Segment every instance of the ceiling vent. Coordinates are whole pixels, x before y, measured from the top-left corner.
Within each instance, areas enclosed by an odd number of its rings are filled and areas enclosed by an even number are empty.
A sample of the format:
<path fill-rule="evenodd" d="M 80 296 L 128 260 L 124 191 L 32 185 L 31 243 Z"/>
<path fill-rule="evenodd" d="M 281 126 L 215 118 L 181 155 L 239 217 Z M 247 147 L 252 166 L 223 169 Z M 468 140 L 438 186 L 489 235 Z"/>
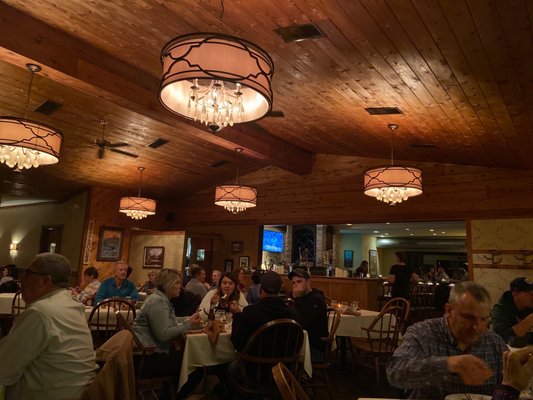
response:
<path fill-rule="evenodd" d="M 389 115 L 402 114 L 401 110 L 399 108 L 395 107 L 371 107 L 369 108 L 365 108 L 366 111 L 371 115 Z"/>
<path fill-rule="evenodd" d="M 297 42 L 310 39 L 316 39 L 325 37 L 325 35 L 320 31 L 316 25 L 312 24 L 306 24 L 302 25 L 295 25 L 274 30 L 286 43 Z"/>
<path fill-rule="evenodd" d="M 35 109 L 34 111 L 42 114 L 50 116 L 51 115 L 60 109 L 63 105 L 50 100 L 46 100 Z"/>
<path fill-rule="evenodd" d="M 153 142 L 147 145 L 147 146 L 152 148 L 155 149 L 160 147 L 168 143 L 169 141 L 165 139 L 160 138 L 158 139 L 157 139 Z"/>
<path fill-rule="evenodd" d="M 216 162 L 210 165 L 210 167 L 215 168 L 220 168 L 222 166 L 227 164 L 229 162 L 225 160 L 221 160 L 221 161 Z"/>

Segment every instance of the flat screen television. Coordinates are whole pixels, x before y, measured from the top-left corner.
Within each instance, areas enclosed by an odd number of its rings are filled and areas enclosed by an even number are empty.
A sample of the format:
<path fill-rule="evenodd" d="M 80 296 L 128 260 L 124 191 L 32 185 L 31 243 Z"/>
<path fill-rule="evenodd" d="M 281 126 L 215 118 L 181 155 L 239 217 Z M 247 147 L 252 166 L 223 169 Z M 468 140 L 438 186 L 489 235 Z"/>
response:
<path fill-rule="evenodd" d="M 284 245 L 284 234 L 281 232 L 272 231 L 268 230 L 263 230 L 263 245 L 262 247 L 263 251 L 267 251 L 271 252 L 282 253 Z"/>

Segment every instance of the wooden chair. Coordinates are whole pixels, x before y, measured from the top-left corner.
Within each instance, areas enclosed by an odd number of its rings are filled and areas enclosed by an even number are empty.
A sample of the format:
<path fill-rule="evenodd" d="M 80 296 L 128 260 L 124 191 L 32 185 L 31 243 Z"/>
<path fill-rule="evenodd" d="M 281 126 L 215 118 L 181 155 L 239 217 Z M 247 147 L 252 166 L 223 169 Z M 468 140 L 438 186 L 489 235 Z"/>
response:
<path fill-rule="evenodd" d="M 352 345 L 357 350 L 358 356 L 362 352 L 366 353 L 374 362 L 373 367 L 376 371 L 376 381 L 380 385 L 380 377 L 381 365 L 385 363 L 390 358 L 397 347 L 399 338 L 409 314 L 409 303 L 406 299 L 400 298 L 394 298 L 385 304 L 380 312 L 368 328 L 361 328 L 367 332 L 367 338 L 352 338 Z"/>
<path fill-rule="evenodd" d="M 237 353 L 239 360 L 234 370 L 229 373 L 229 384 L 235 394 L 251 398 L 265 398 L 276 392 L 276 385 L 272 376 L 272 367 L 280 362 L 285 363 L 289 370 L 296 376 L 298 371 L 298 361 L 304 338 L 303 329 L 297 322 L 291 319 L 277 319 L 260 326 L 248 340 L 242 352 Z"/>
<path fill-rule="evenodd" d="M 277 363 L 272 369 L 272 373 L 274 380 L 283 400 L 309 400 L 309 398 L 295 377 L 287 367 L 282 363 Z"/>
<path fill-rule="evenodd" d="M 312 362 L 313 372 L 313 378 L 311 382 L 303 385 L 306 388 L 313 388 L 313 397 L 316 397 L 315 389 L 318 387 L 326 387 L 330 399 L 333 399 L 329 377 L 327 370 L 330 366 L 330 358 L 336 333 L 341 319 L 341 314 L 339 310 L 329 306 L 327 310 L 328 318 L 328 336 L 320 338 L 325 344 L 323 355 L 322 362 L 318 363 Z M 320 378 L 324 381 L 320 383 L 316 382 L 316 378 Z"/>
<path fill-rule="evenodd" d="M 129 323 L 133 323 L 136 313 L 134 305 L 128 300 L 121 298 L 110 298 L 102 301 L 93 308 L 88 319 L 88 324 L 92 335 L 95 348 L 99 347 L 119 330 L 117 319 L 115 315 L 115 311 L 119 311 Z"/>
<path fill-rule="evenodd" d="M 150 347 L 144 346 L 135 333 L 131 325 L 120 311 L 115 311 L 115 316 L 120 329 L 129 331 L 131 334 L 135 345 L 133 354 L 135 369 L 135 389 L 140 398 L 144 398 L 144 393 L 149 393 L 157 399 L 156 390 L 160 389 L 164 391 L 169 395 L 169 399 L 174 400 L 176 392 L 174 382 L 175 384 L 176 377 L 172 376 L 167 376 L 152 378 L 143 378 L 145 358 L 153 354 L 154 354 L 154 347 Z"/>
<path fill-rule="evenodd" d="M 12 314 L 13 320 L 21 314 L 26 308 L 26 306 L 22 298 L 21 291 L 17 291 L 12 301 Z"/>

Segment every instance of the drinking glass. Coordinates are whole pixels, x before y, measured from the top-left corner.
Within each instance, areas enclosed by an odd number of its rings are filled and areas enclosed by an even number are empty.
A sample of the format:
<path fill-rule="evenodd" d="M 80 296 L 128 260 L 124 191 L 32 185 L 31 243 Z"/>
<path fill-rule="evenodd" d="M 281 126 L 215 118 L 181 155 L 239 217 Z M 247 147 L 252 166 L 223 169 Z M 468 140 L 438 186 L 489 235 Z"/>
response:
<path fill-rule="evenodd" d="M 353 309 L 355 311 L 359 309 L 359 305 L 358 301 L 353 301 L 351 304 L 351 306 Z"/>
<path fill-rule="evenodd" d="M 226 315 L 224 311 L 222 310 L 217 310 L 215 313 L 215 319 L 219 321 L 224 322 L 225 316 Z"/>

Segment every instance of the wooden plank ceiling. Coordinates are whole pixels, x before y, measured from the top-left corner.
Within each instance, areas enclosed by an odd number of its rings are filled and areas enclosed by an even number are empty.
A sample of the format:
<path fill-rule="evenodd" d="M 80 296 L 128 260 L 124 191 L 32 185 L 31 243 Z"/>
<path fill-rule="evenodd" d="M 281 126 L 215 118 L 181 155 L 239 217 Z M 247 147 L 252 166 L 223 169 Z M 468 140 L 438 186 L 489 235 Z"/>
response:
<path fill-rule="evenodd" d="M 235 128 L 227 128 L 213 135 L 199 124 L 170 114 L 157 103 L 157 89 L 161 71 L 159 57 L 162 46 L 175 36 L 198 31 L 218 31 L 220 0 L 90 0 L 4 0 L 0 5 L 0 115 L 23 115 L 29 74 L 22 66 L 32 60 L 44 68 L 34 82 L 32 109 L 48 98 L 64 106 L 49 117 L 33 113 L 32 118 L 60 128 L 66 134 L 60 164 L 18 174 L 0 165 L 1 190 L 3 194 L 63 197 L 92 184 L 135 194 L 138 179 L 137 166 L 145 166 L 144 194 L 162 197 L 178 197 L 232 179 L 238 163 L 244 173 L 271 165 L 302 175 L 311 172 L 314 153 L 387 159 L 390 155 L 388 122 L 401 125 L 394 142 L 396 160 L 530 169 L 533 146 L 533 4 L 525 0 L 291 0 L 224 1 L 223 32 L 253 41 L 270 53 L 275 63 L 273 109 L 284 112 L 284 118 L 270 117 Z M 110 141 L 125 141 L 132 145 L 124 150 L 140 155 L 135 159 L 109 152 L 100 161 L 90 143 L 102 133 L 98 120 L 108 119 L 107 136 Z M 274 30 L 285 26 L 313 23 L 325 34 L 323 38 L 286 44 Z M 371 116 L 364 109 L 368 107 L 398 107 L 401 115 Z M 145 146 L 159 137 L 171 141 L 157 150 Z M 210 165 L 219 161 L 229 161 L 218 169 Z M 243 146 L 245 152 L 238 156 L 232 149 Z"/>

